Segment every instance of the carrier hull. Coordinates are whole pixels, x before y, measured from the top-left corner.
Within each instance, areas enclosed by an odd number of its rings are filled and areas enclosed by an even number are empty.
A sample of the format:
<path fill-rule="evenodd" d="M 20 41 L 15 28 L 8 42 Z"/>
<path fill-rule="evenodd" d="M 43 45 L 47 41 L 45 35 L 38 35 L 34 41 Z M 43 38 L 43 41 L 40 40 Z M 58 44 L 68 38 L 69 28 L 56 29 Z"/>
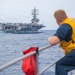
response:
<path fill-rule="evenodd" d="M 31 23 L 3 23 L 2 28 L 1 30 L 5 32 L 6 33 L 13 33 L 22 34 L 26 33 L 24 34 L 29 33 L 40 33 L 38 32 L 41 28 L 46 27 L 42 24 L 37 23 L 39 22 L 39 19 L 37 18 L 36 17 L 37 14 L 38 16 L 37 9 L 34 8 L 32 13 L 33 17 L 31 21 Z"/>

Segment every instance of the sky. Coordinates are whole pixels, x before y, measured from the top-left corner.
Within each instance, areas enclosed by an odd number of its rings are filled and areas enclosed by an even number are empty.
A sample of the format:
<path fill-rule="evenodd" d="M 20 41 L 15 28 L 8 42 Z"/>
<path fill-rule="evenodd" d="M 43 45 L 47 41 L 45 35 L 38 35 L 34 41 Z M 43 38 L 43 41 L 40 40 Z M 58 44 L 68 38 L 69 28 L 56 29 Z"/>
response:
<path fill-rule="evenodd" d="M 15 23 L 30 23 L 32 18 L 31 12 L 32 14 L 32 10 L 35 6 L 36 10 L 37 8 L 39 12 L 39 15 L 37 15 L 37 18 L 41 19 L 40 20 L 39 24 L 42 24 L 46 26 L 46 27 L 43 28 L 43 30 L 55 30 L 59 27 L 58 26 L 53 15 L 56 10 L 61 9 L 65 10 L 69 18 L 70 17 L 75 17 L 75 0 L 0 0 L 0 23 L 8 23 L 6 22 Z"/>

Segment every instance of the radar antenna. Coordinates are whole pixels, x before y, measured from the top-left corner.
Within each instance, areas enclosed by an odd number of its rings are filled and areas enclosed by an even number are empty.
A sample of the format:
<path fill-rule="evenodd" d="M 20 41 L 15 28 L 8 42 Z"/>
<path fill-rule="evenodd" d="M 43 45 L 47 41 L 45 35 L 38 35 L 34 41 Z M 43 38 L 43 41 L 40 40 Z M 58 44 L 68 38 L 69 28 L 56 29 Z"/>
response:
<path fill-rule="evenodd" d="M 40 15 L 38 13 L 38 9 L 35 8 L 35 6 L 33 10 L 32 8 L 32 13 L 33 17 L 31 21 L 33 22 L 31 23 L 36 23 L 36 25 L 38 21 L 39 23 L 39 19 L 35 17 L 37 16 L 35 15 Z"/>

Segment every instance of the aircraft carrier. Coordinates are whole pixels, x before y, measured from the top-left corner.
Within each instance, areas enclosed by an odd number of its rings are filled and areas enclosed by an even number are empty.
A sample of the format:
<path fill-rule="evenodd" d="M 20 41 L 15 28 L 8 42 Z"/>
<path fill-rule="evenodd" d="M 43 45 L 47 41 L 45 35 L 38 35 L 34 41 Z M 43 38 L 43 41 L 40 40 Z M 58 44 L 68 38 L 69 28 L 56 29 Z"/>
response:
<path fill-rule="evenodd" d="M 38 8 L 37 10 L 34 6 L 34 9 L 32 9 L 32 13 L 33 19 L 32 17 L 31 23 L 3 23 L 2 26 L 1 30 L 5 32 L 6 33 L 15 33 L 19 34 L 32 33 L 38 33 L 38 30 L 44 27 L 46 27 L 42 24 L 37 23 L 39 22 L 39 19 L 37 18 L 38 12 Z"/>

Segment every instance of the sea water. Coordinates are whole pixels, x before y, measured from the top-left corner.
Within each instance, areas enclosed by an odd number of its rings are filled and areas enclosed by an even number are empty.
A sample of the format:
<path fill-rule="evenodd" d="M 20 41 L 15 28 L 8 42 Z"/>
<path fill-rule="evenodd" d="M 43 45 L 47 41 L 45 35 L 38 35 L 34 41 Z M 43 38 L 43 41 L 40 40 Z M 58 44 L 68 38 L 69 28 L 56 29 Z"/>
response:
<path fill-rule="evenodd" d="M 1 31 L 0 32 L 0 66 L 4 65 L 4 64 L 8 63 L 13 60 L 19 57 L 23 56 L 23 55 L 22 51 L 33 46 L 39 47 L 39 48 L 49 45 L 48 38 L 52 36 L 55 32 L 55 30 L 42 30 L 44 31 L 40 31 L 43 33 L 31 34 L 19 34 L 5 33 Z M 63 56 L 64 55 L 63 50 L 59 50 L 59 45 L 54 45 L 56 46 L 53 46 L 45 50 L 41 51 L 38 57 L 38 62 L 39 72 L 47 66 L 55 61 L 59 58 Z M 19 62 L 7 68 L 0 72 L 0 75 L 25 75 L 23 72 L 21 66 L 22 68 L 22 61 Z M 55 65 L 53 66 L 43 73 L 42 75 L 54 75 L 55 73 Z"/>

